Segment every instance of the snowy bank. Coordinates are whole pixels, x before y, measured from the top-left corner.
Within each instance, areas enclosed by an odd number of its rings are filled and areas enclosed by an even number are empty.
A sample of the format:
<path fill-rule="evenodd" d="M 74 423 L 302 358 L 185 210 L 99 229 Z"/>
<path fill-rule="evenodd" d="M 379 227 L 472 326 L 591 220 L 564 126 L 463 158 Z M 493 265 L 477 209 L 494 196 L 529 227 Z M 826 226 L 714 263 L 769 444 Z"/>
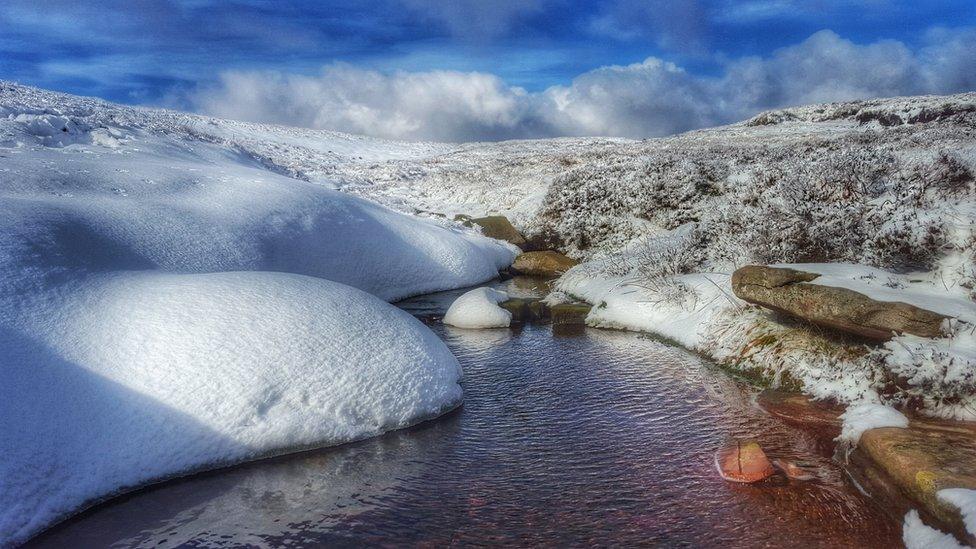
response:
<path fill-rule="evenodd" d="M 626 250 L 620 256 L 591 261 L 569 271 L 556 283 L 554 299 L 561 293 L 583 299 L 594 306 L 586 320 L 589 326 L 651 332 L 708 356 L 732 368 L 766 380 L 770 384 L 803 391 L 819 399 L 832 399 L 844 403 L 921 404 L 922 413 L 945 418 L 976 419 L 976 326 L 970 322 L 975 310 L 964 288 L 946 287 L 921 274 L 899 275 L 859 265 L 804 264 L 795 267 L 815 272 L 831 273 L 821 283 L 832 282 L 879 299 L 895 299 L 923 306 L 950 317 L 948 338 L 929 339 L 908 335 L 898 336 L 883 345 L 870 348 L 856 341 L 843 341 L 801 323 L 781 319 L 764 310 L 747 305 L 733 295 L 728 273 L 647 274 L 631 252 Z M 890 286 L 904 280 L 904 286 L 890 294 Z"/>
<path fill-rule="evenodd" d="M 441 341 L 419 322 L 385 302 L 417 294 L 472 285 L 494 277 L 515 258 L 515 248 L 449 222 L 416 218 L 338 191 L 325 166 L 299 174 L 268 161 L 264 153 L 286 151 L 290 158 L 343 162 L 356 155 L 386 159 L 415 153 L 383 150 L 390 144 L 335 134 L 229 122 L 165 111 L 132 108 L 0 83 L 0 354 L 0 509 L 0 545 L 21 542 L 41 529 L 97 500 L 153 481 L 283 452 L 346 442 L 416 423 L 455 407 L 461 399 L 459 365 Z"/>

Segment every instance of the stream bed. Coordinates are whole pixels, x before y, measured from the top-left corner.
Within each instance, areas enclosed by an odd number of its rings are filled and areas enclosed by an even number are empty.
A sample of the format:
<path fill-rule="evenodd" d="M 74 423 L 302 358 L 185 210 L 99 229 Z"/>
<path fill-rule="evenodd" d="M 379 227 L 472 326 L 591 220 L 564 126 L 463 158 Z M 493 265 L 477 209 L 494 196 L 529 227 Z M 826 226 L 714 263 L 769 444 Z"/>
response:
<path fill-rule="evenodd" d="M 366 441 L 257 462 L 165 483 L 104 503 L 56 527 L 30 542 L 38 547 L 175 546 L 364 546 L 517 544 L 522 545 L 649 545 L 710 547 L 899 547 L 902 528 L 842 478 L 843 474 L 813 437 L 766 414 L 754 404 L 755 391 L 693 354 L 641 334 L 589 329 L 570 335 L 554 335 L 549 325 L 487 330 L 456 330 L 435 321 L 460 290 L 406 300 L 399 305 L 425 320 L 456 354 L 464 369 L 465 405 L 444 417 Z M 714 465 L 714 451 L 733 436 L 757 439 L 771 457 L 803 462 L 818 478 L 794 482 L 781 477 L 753 486 L 722 481 Z M 493 285 L 527 297 L 545 291 L 536 281 L 518 279 Z"/>

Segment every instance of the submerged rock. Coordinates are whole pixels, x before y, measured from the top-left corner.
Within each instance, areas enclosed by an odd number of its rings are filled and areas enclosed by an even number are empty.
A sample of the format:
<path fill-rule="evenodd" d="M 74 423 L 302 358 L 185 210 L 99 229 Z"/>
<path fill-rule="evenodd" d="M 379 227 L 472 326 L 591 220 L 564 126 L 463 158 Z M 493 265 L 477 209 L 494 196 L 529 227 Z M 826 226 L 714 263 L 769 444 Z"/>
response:
<path fill-rule="evenodd" d="M 511 223 L 506 216 L 498 215 L 476 218 L 458 219 L 467 224 L 472 224 L 477 225 L 481 228 L 484 235 L 496 239 L 506 241 L 517 246 L 522 247 L 526 246 L 526 240 L 522 235 Z"/>
<path fill-rule="evenodd" d="M 518 256 L 510 268 L 514 271 L 523 274 L 537 276 L 557 277 L 579 263 L 577 261 L 559 252 L 550 250 L 548 251 L 540 251 L 526 252 Z"/>
<path fill-rule="evenodd" d="M 830 438 L 836 437 L 840 433 L 842 421 L 840 417 L 845 407 L 815 400 L 804 394 L 772 389 L 765 389 L 758 395 L 757 402 L 761 408 L 770 414 L 781 419 L 790 424 L 806 427 L 828 428 L 835 433 Z"/>
<path fill-rule="evenodd" d="M 942 323 L 948 317 L 906 303 L 878 301 L 858 292 L 844 288 L 825 286 L 808 283 L 819 277 L 818 274 L 783 268 L 752 265 L 740 268 L 732 274 L 732 290 L 740 299 L 777 311 L 788 314 L 812 323 L 872 339 L 887 340 L 896 334 L 906 333 L 926 337 L 939 337 L 943 335 Z"/>
<path fill-rule="evenodd" d="M 775 470 L 759 444 L 754 441 L 737 441 L 720 449 L 716 454 L 715 460 L 720 474 L 725 480 L 742 483 L 751 483 L 764 480 L 775 474 Z"/>

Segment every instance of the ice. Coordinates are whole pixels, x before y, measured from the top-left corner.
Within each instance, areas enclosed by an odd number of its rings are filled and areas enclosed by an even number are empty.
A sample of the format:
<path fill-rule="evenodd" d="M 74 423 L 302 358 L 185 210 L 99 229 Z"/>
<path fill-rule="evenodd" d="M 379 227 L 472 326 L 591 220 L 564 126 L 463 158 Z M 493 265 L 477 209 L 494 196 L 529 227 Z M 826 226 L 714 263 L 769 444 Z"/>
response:
<path fill-rule="evenodd" d="M 507 293 L 490 288 L 482 287 L 467 292 L 457 298 L 448 309 L 443 319 L 444 323 L 455 327 L 473 329 L 507 327 L 511 324 L 512 313 L 498 306 L 498 304 L 508 299 Z"/>
<path fill-rule="evenodd" d="M 842 431 L 838 439 L 856 445 L 865 431 L 872 429 L 886 427 L 895 427 L 904 428 L 908 426 L 908 419 L 900 412 L 890 407 L 879 404 L 865 403 L 848 407 L 841 417 L 843 421 Z"/>

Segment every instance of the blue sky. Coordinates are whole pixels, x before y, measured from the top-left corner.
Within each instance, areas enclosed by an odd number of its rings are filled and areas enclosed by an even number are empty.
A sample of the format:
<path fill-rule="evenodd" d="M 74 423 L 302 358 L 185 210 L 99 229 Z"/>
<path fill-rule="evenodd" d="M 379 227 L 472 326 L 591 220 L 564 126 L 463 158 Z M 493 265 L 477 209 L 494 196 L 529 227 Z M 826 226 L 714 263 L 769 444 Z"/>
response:
<path fill-rule="evenodd" d="M 165 105 L 230 116 L 367 133 L 369 124 L 326 110 L 349 107 L 351 91 L 325 104 L 307 105 L 311 98 L 295 95 L 311 79 L 331 91 L 339 80 L 351 90 L 376 76 L 384 78 L 375 88 L 389 90 L 424 84 L 406 77 L 453 71 L 456 79 L 439 84 L 464 96 L 486 84 L 519 105 L 498 120 L 481 120 L 479 128 L 431 129 L 420 113 L 399 111 L 378 113 L 408 119 L 399 131 L 372 129 L 372 134 L 412 139 L 485 139 L 613 132 L 598 125 L 563 124 L 552 118 L 555 107 L 540 115 L 540 101 L 557 101 L 551 89 L 577 91 L 576 81 L 607 73 L 607 66 L 632 67 L 650 60 L 668 64 L 639 70 L 669 73 L 642 75 L 653 84 L 646 92 L 661 95 L 660 83 L 676 77 L 667 68 L 676 66 L 689 88 L 671 87 L 678 96 L 699 93 L 704 101 L 730 101 L 716 95 L 719 79 L 727 88 L 729 75 L 752 60 L 767 62 L 820 36 L 817 55 L 842 47 L 890 49 L 876 61 L 914 64 L 905 71 L 925 71 L 926 86 L 913 86 L 911 73 L 898 76 L 902 80 L 839 82 L 851 76 L 817 73 L 836 84 L 836 100 L 887 93 L 954 92 L 971 85 L 966 75 L 947 72 L 976 72 L 967 53 L 976 25 L 976 1 L 964 0 L 938 2 L 882 0 L 614 0 L 603 2 L 568 0 L 368 0 L 356 2 L 168 0 L 5 0 L 0 6 L 0 78 L 128 103 Z M 692 113 L 693 123 L 638 126 L 619 133 L 631 136 L 658 135 L 742 116 L 755 110 L 808 100 L 776 90 L 757 90 L 752 82 L 748 91 L 766 97 L 721 113 Z M 271 78 L 290 105 L 264 106 L 252 117 L 253 106 L 239 105 L 244 94 L 228 85 L 252 86 L 263 102 L 276 94 L 258 81 Z M 955 42 L 951 64 L 926 70 L 930 60 L 947 58 L 939 46 Z M 633 79 L 613 85 L 630 86 L 618 100 L 643 101 Z M 472 73 L 492 76 L 491 84 L 458 83 Z M 661 116 L 656 109 L 643 105 L 639 117 Z M 781 69 L 762 78 L 792 78 Z M 827 91 L 809 99 L 834 100 Z M 299 109 L 302 116 L 284 115 Z"/>

